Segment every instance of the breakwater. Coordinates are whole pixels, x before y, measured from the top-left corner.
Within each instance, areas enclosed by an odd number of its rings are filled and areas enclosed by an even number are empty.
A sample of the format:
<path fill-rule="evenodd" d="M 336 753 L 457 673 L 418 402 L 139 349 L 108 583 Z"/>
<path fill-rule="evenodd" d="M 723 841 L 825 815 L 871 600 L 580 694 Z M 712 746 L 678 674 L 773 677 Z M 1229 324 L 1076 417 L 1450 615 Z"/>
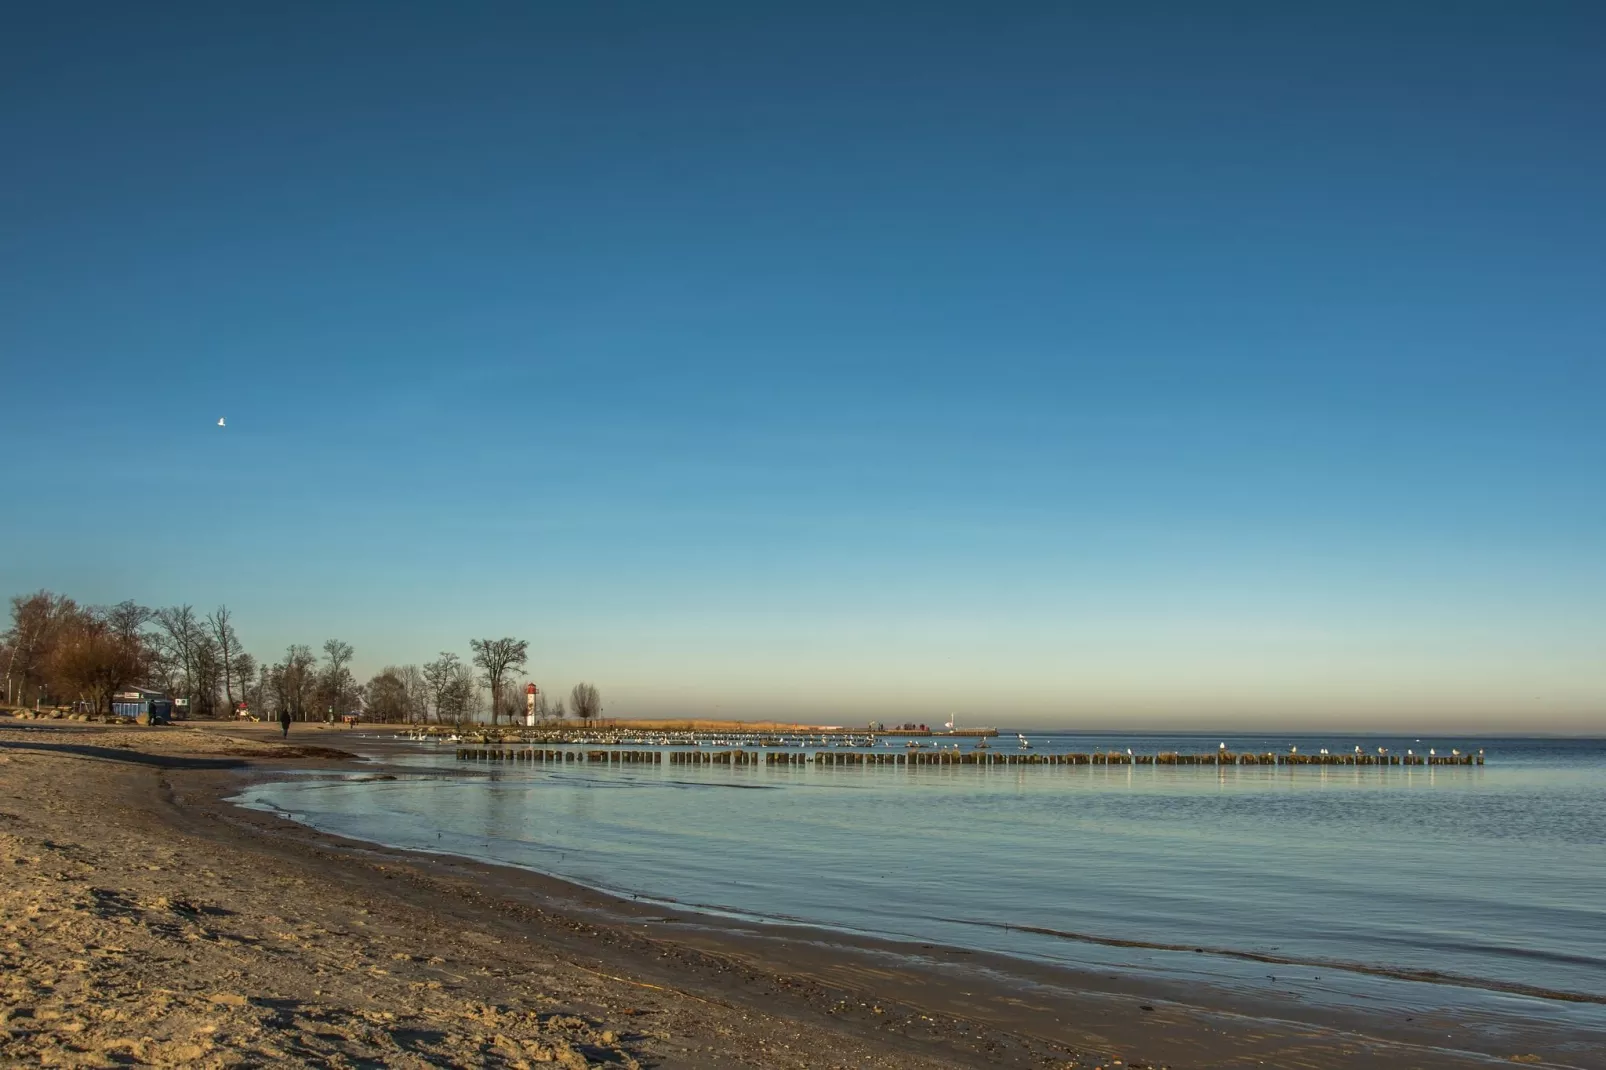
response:
<path fill-rule="evenodd" d="M 726 729 L 716 731 L 677 729 L 645 731 L 639 729 L 567 727 L 544 725 L 524 728 L 504 726 L 469 728 L 440 725 L 412 726 L 394 738 L 417 742 L 448 743 L 478 746 L 517 746 L 545 748 L 554 746 L 659 747 L 784 747 L 806 749 L 816 746 L 845 747 L 872 747 L 884 740 L 909 737 L 934 740 L 998 738 L 997 728 L 967 728 L 948 731 L 927 729 L 907 730 L 855 729 L 832 727 L 799 728 L 789 731 Z"/>
<path fill-rule="evenodd" d="M 458 747 L 455 752 L 457 760 L 484 761 L 567 762 L 598 762 L 618 764 L 653 764 L 662 763 L 665 751 L 593 750 L 589 751 L 521 748 Z"/>
<path fill-rule="evenodd" d="M 1134 754 L 1122 752 L 1048 753 L 974 751 L 833 751 L 659 750 L 587 750 L 514 747 L 458 747 L 455 758 L 466 761 L 504 761 L 546 763 L 576 762 L 626 764 L 809 765 L 828 766 L 1125 766 L 1483 766 L 1483 753 L 1438 755 L 1345 753 L 1329 754 L 1235 753 L 1231 752 Z"/>
<path fill-rule="evenodd" d="M 1484 755 L 1406 755 L 1351 753 L 1318 755 L 1222 752 L 1198 754 L 1175 753 L 1133 754 L 1120 752 L 1062 753 L 1024 753 L 943 751 L 898 753 L 882 752 L 820 752 L 811 757 L 816 765 L 1068 765 L 1207 766 L 1406 766 L 1483 765 Z M 800 754 L 772 754 L 773 764 L 795 764 L 807 756 Z"/>

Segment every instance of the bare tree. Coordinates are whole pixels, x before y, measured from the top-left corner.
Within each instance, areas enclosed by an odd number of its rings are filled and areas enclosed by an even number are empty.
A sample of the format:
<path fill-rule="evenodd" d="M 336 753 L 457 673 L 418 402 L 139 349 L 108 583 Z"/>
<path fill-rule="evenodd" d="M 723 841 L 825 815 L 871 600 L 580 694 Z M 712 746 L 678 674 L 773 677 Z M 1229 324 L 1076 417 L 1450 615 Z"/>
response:
<path fill-rule="evenodd" d="M 240 652 L 240 643 L 231 622 L 231 614 L 227 607 L 221 605 L 204 621 L 212 639 L 216 643 L 227 707 L 232 715 L 235 708 L 233 682 L 235 678 L 235 662 Z"/>
<path fill-rule="evenodd" d="M 417 664 L 408 664 L 398 668 L 397 673 L 405 692 L 407 713 L 406 718 L 409 723 L 427 720 L 429 690 L 424 674 Z"/>
<path fill-rule="evenodd" d="M 193 706 L 200 674 L 203 640 L 208 636 L 190 604 L 158 610 L 154 617 L 161 630 L 163 646 L 171 668 L 171 680 L 168 690 L 181 692 L 187 706 Z"/>
<path fill-rule="evenodd" d="M 258 716 L 265 720 L 272 719 L 279 710 L 285 708 L 282 702 L 284 692 L 282 670 L 282 665 L 277 664 L 271 665 L 263 663 L 258 666 L 258 678 L 256 689 L 259 706 L 256 712 Z"/>
<path fill-rule="evenodd" d="M 470 666 L 459 663 L 455 668 L 447 692 L 448 713 L 459 726 L 463 721 L 476 719 L 480 703 L 478 683 Z"/>
<path fill-rule="evenodd" d="M 372 678 L 364 688 L 365 715 L 373 720 L 387 723 L 406 720 L 408 715 L 408 704 L 405 684 L 402 679 L 401 670 L 393 666 L 387 666 Z"/>
<path fill-rule="evenodd" d="M 194 678 L 190 688 L 192 699 L 192 710 L 195 715 L 214 716 L 216 712 L 218 693 L 223 673 L 223 662 L 216 642 L 207 630 L 202 629 L 196 641 L 193 654 L 194 662 Z"/>
<path fill-rule="evenodd" d="M 15 596 L 11 598 L 12 625 L 6 634 L 7 652 L 6 674 L 8 703 L 23 705 L 41 696 L 46 686 L 45 667 L 61 624 L 70 618 L 77 608 L 72 599 L 42 589 L 32 594 Z"/>
<path fill-rule="evenodd" d="M 441 652 L 439 658 L 423 666 L 422 673 L 435 709 L 437 722 L 442 723 L 446 720 L 453 682 L 456 678 L 460 662 L 458 655 L 448 652 Z"/>
<path fill-rule="evenodd" d="M 523 716 L 526 704 L 523 695 L 515 684 L 510 682 L 503 688 L 500 700 L 501 706 L 499 712 L 508 718 L 509 724 L 516 724 Z"/>
<path fill-rule="evenodd" d="M 259 712 L 263 704 L 263 691 L 256 683 L 258 670 L 256 660 L 251 654 L 241 651 L 234 656 L 232 670 L 235 679 L 240 682 L 241 699 L 249 712 Z"/>
<path fill-rule="evenodd" d="M 600 716 L 602 705 L 598 689 L 590 683 L 581 683 L 574 686 L 571 692 L 570 703 L 576 717 L 588 722 Z"/>
<path fill-rule="evenodd" d="M 359 699 L 357 684 L 348 666 L 354 654 L 353 646 L 338 639 L 329 639 L 323 645 L 326 665 L 319 679 L 318 700 L 332 716 L 338 711 L 343 713 L 356 706 Z"/>
<path fill-rule="evenodd" d="M 333 638 L 325 641 L 323 645 L 327 663 L 327 672 L 338 674 L 346 670 L 354 654 L 354 650 L 351 644 Z"/>
<path fill-rule="evenodd" d="M 132 646 L 143 648 L 148 645 L 149 640 L 145 632 L 146 627 L 154 618 L 154 611 L 130 600 L 126 600 L 104 610 L 102 614 L 106 622 L 116 634 L 120 640 Z"/>
<path fill-rule="evenodd" d="M 168 646 L 165 635 L 158 635 L 153 644 L 149 655 L 146 679 L 160 690 L 171 696 L 176 696 L 182 693 L 183 673 L 180 661 L 173 655 Z"/>
<path fill-rule="evenodd" d="M 147 629 L 154 619 L 154 611 L 131 600 L 126 600 L 100 611 L 101 616 L 122 648 L 132 659 L 131 671 L 122 685 L 146 683 L 158 656 L 159 642 Z"/>
<path fill-rule="evenodd" d="M 527 660 L 528 641 L 506 637 L 498 639 L 471 640 L 474 664 L 484 671 L 484 681 L 491 693 L 492 722 L 494 725 L 501 705 L 502 691 L 510 674 L 523 671 Z"/>
<path fill-rule="evenodd" d="M 152 610 L 131 601 L 94 609 L 81 608 L 70 599 L 44 590 L 11 598 L 11 624 L 0 636 L 0 669 L 6 674 L 5 697 L 14 702 L 61 695 L 105 710 L 113 692 L 133 682 L 162 687 L 197 715 L 210 715 L 223 703 L 233 712 L 241 700 L 260 716 L 286 711 L 293 719 L 306 720 L 326 711 L 357 709 L 365 700 L 377 716 L 408 721 L 453 720 L 475 719 L 488 705 L 493 725 L 504 716 L 516 722 L 526 703 L 519 683 L 529 658 L 529 641 L 508 637 L 472 640 L 470 660 L 448 652 L 426 665 L 387 666 L 361 687 L 352 675 L 353 647 L 337 638 L 324 642 L 322 662 L 307 645 L 292 644 L 277 663 L 263 664 L 242 648 L 229 607 L 222 605 L 203 617 L 187 604 Z M 601 697 L 593 684 L 580 684 L 569 695 L 576 717 L 592 720 L 601 714 Z M 540 693 L 535 709 L 543 720 L 564 718 L 564 700 Z"/>
<path fill-rule="evenodd" d="M 314 695 L 315 683 L 313 676 L 316 659 L 308 645 L 294 644 L 287 649 L 285 661 L 274 667 L 277 679 L 275 688 L 282 708 L 289 709 L 294 720 L 307 720 L 307 704 Z"/>

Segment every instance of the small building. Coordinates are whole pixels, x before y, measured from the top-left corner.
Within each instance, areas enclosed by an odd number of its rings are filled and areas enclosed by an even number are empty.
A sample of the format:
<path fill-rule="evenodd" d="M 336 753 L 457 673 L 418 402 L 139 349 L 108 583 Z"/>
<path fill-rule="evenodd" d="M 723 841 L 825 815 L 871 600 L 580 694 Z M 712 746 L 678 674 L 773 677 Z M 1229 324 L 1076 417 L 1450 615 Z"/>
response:
<path fill-rule="evenodd" d="M 165 693 L 151 689 L 135 686 L 113 695 L 112 710 L 115 716 L 139 720 L 145 723 L 167 723 L 174 718 L 174 701 Z"/>

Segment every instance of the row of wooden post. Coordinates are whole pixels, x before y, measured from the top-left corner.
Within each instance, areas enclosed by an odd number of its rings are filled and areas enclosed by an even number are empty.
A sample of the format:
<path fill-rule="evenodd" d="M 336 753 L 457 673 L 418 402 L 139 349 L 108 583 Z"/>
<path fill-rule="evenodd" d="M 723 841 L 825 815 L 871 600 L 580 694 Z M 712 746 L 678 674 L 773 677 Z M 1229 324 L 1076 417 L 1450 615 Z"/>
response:
<path fill-rule="evenodd" d="M 815 764 L 836 765 L 1193 765 L 1201 766 L 1248 765 L 1395 766 L 1483 765 L 1482 754 L 1448 755 L 1407 755 L 1352 753 L 1324 754 L 1231 753 L 1182 754 L 1172 752 L 1157 754 L 1130 754 L 1118 752 L 1049 754 L 982 751 L 911 751 L 906 753 L 886 752 L 818 752 L 813 756 Z M 783 755 L 771 755 L 771 764 L 791 764 L 802 757 Z"/>
<path fill-rule="evenodd" d="M 1483 754 L 1437 755 L 1407 755 L 1352 753 L 1324 754 L 1230 753 L 1183 754 L 1169 753 L 1136 755 L 1117 752 L 1048 754 L 981 751 L 842 751 L 806 753 L 794 751 L 749 752 L 744 750 L 690 751 L 567 750 L 530 748 L 457 748 L 457 760 L 551 762 L 595 762 L 621 764 L 663 764 L 667 753 L 670 764 L 777 765 L 813 764 L 827 766 L 892 765 L 1184 765 L 1464 766 L 1484 764 Z"/>
<path fill-rule="evenodd" d="M 641 751 L 597 750 L 586 751 L 521 748 L 456 748 L 457 760 L 484 761 L 574 762 L 605 762 L 617 764 L 662 764 L 664 751 Z"/>
<path fill-rule="evenodd" d="M 740 765 L 759 764 L 761 760 L 760 753 L 736 749 L 737 750 L 693 751 L 670 751 L 670 761 L 679 764 L 719 764 Z"/>

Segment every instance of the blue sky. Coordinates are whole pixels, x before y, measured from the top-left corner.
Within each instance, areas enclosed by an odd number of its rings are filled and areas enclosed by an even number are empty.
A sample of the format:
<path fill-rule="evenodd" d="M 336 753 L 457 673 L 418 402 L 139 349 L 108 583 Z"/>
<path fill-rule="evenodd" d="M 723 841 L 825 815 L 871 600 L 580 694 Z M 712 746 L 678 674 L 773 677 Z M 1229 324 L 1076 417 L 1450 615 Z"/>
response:
<path fill-rule="evenodd" d="M 350 4 L 37 6 L 14 9 L 0 38 L 0 396 L 9 420 L 8 522 L 0 528 L 0 588 L 231 607 L 259 656 L 336 634 L 354 643 L 364 671 L 507 633 L 531 639 L 531 676 L 553 689 L 595 680 L 611 713 L 938 718 L 1103 727 L 1241 725 L 1600 729 L 1606 717 L 1606 19 L 1598 5 L 942 5 L 867 13 L 847 5 Z"/>

